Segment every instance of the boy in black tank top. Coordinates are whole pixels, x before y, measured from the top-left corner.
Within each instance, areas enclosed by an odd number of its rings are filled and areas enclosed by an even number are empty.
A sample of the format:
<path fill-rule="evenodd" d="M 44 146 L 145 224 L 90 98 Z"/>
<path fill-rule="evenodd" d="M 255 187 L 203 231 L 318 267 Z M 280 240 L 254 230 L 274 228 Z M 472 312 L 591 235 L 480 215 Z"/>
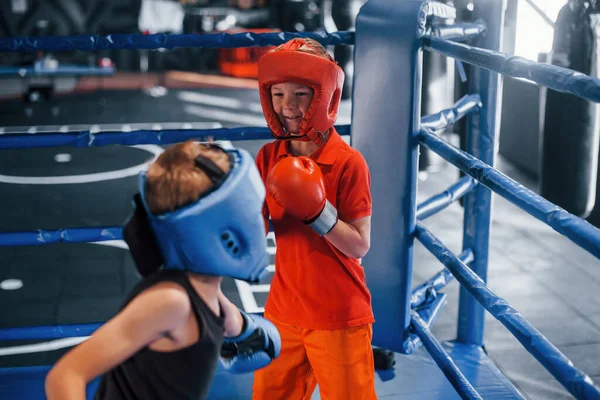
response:
<path fill-rule="evenodd" d="M 225 151 L 219 147 L 190 141 L 170 147 L 140 176 L 140 192 L 135 196 L 136 209 L 124 229 L 124 236 L 139 271 L 144 278 L 129 293 L 119 313 L 100 328 L 87 340 L 62 357 L 48 374 L 46 381 L 46 393 L 49 400 L 85 399 L 86 384 L 102 374 L 96 400 L 143 399 L 206 399 L 219 359 L 225 368 L 235 373 L 252 371 L 263 367 L 280 354 L 281 343 L 279 334 L 273 325 L 260 317 L 242 312 L 222 294 L 220 287 L 222 275 L 253 282 L 259 281 L 264 274 L 268 261 L 261 210 L 264 199 L 264 188 L 249 154 L 243 150 Z"/>

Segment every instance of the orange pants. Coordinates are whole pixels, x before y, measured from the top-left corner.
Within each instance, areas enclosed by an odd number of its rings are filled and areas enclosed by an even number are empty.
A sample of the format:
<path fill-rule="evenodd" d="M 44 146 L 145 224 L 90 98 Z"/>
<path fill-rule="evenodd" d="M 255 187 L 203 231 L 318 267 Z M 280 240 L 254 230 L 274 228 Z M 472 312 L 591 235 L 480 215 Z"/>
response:
<path fill-rule="evenodd" d="M 289 325 L 274 319 L 266 312 L 264 317 L 274 323 L 280 332 L 282 343 L 281 354 L 270 365 L 255 372 L 252 400 L 309 400 L 318 382 L 321 400 L 368 400 L 377 399 L 374 384 L 374 362 L 371 344 L 372 338 L 372 325 L 365 325 L 339 330 L 309 330 Z"/>

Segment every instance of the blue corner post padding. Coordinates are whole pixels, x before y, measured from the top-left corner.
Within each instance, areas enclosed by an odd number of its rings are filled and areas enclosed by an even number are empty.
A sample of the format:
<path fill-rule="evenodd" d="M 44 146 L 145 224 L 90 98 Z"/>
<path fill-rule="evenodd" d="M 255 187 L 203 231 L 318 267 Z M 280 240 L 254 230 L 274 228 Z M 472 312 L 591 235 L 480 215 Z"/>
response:
<path fill-rule="evenodd" d="M 372 236 L 378 239 L 372 241 L 370 251 L 363 260 L 368 284 L 371 292 L 375 319 L 373 344 L 377 346 L 400 352 L 404 350 L 403 342 L 409 335 L 411 282 L 413 247 L 411 234 L 415 225 L 417 161 L 417 144 L 416 135 L 419 128 L 421 83 L 418 38 L 424 31 L 427 12 L 424 8 L 428 2 L 416 0 L 397 1 L 371 0 L 362 7 L 357 18 L 354 60 L 355 67 L 353 101 L 352 145 L 363 154 L 371 170 L 371 190 L 373 198 Z"/>

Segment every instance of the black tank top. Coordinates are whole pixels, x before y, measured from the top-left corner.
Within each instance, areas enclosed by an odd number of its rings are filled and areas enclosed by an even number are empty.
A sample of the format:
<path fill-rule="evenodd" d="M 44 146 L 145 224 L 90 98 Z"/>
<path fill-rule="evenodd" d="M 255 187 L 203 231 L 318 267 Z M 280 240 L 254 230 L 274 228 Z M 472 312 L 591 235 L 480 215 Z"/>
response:
<path fill-rule="evenodd" d="M 218 317 L 212 312 L 195 291 L 184 271 L 164 270 L 139 282 L 132 290 L 125 301 L 123 307 L 144 290 L 158 283 L 168 281 L 177 283 L 185 289 L 191 301 L 193 310 L 198 322 L 200 336 L 197 342 L 185 348 L 171 352 L 158 352 L 145 347 L 124 362 L 108 372 L 102 377 L 95 398 L 97 400 L 193 400 L 206 399 L 216 370 L 220 348 L 223 342 L 224 321 L 222 315 Z"/>

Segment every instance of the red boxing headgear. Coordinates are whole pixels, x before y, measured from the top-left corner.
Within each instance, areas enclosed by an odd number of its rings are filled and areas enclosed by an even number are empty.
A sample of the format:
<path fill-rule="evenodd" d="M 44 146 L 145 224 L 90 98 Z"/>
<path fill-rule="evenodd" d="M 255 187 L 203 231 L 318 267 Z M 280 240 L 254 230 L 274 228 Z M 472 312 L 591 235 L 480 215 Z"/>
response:
<path fill-rule="evenodd" d="M 336 121 L 340 102 L 344 76 L 343 69 L 333 61 L 317 55 L 298 50 L 302 46 L 312 46 L 302 39 L 293 39 L 277 49 L 264 55 L 259 59 L 258 68 L 259 89 L 262 108 L 268 125 L 275 139 L 289 139 L 309 141 L 319 144 L 326 138 L 326 134 Z M 292 136 L 283 128 L 273 108 L 271 94 L 271 86 L 285 82 L 293 82 L 311 87 L 314 92 L 311 103 L 300 124 L 298 136 Z"/>

